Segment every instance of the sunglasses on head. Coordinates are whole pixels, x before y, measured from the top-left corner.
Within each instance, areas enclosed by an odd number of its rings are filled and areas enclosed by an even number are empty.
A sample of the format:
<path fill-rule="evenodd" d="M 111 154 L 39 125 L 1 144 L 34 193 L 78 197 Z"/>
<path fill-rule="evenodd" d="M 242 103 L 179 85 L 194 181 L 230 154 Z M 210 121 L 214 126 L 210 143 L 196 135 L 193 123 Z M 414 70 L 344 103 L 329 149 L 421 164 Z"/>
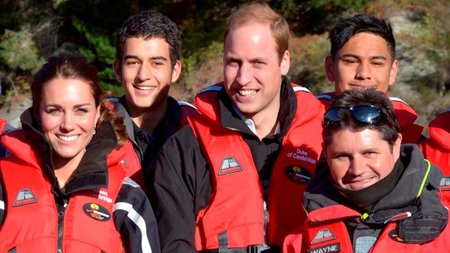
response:
<path fill-rule="evenodd" d="M 349 110 L 352 116 L 357 122 L 365 124 L 376 124 L 380 121 L 382 114 L 381 110 L 379 108 L 372 105 L 359 105 L 352 107 L 334 107 L 329 109 L 326 113 L 323 121 L 324 125 L 333 124 L 338 124 L 341 120 L 341 110 Z"/>

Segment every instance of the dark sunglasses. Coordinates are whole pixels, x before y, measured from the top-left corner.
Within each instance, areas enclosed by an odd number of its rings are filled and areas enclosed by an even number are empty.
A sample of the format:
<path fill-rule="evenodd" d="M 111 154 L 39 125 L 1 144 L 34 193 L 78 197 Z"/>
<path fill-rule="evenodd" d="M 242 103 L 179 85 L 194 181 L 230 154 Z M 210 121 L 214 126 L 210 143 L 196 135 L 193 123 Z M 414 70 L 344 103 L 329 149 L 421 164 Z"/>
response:
<path fill-rule="evenodd" d="M 324 125 L 333 124 L 338 124 L 341 120 L 341 110 L 349 110 L 353 118 L 360 123 L 367 124 L 377 124 L 381 120 L 382 114 L 381 110 L 375 106 L 369 105 L 359 105 L 352 107 L 334 107 L 329 109 L 326 113 L 324 117 L 323 123 Z"/>

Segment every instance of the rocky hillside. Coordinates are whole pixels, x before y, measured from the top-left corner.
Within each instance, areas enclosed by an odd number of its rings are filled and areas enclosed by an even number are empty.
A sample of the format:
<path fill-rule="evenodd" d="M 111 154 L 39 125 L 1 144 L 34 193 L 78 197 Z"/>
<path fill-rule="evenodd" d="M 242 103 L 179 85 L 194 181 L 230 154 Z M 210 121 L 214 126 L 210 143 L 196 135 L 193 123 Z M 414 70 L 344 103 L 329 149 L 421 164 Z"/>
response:
<path fill-rule="evenodd" d="M 402 99 L 415 108 L 419 115 L 418 122 L 425 126 L 434 115 L 450 107 L 450 26 L 446 25 L 445 18 L 450 12 L 450 3 L 444 0 L 426 1 L 399 1 L 372 1 L 363 11 L 389 18 L 394 29 L 397 43 L 397 57 L 399 61 L 399 70 L 396 83 L 391 89 L 392 95 Z M 327 81 L 323 67 L 324 60 L 329 51 L 328 33 L 319 34 L 310 34 L 299 37 L 293 37 L 290 43 L 291 59 L 291 68 L 288 76 L 295 82 L 302 84 L 315 93 L 326 92 L 334 89 L 333 84 Z M 187 89 L 185 85 L 175 85 L 171 92 L 177 97 L 184 100 L 190 100 L 197 90 L 210 84 L 220 81 L 222 77 L 222 52 L 218 52 L 193 71 L 184 76 L 184 81 L 190 84 Z"/>
<path fill-rule="evenodd" d="M 447 0 L 435 0 L 431 1 L 421 0 L 405 0 L 399 1 L 391 0 L 375 1 L 370 2 L 362 11 L 388 17 L 393 25 L 397 42 L 397 56 L 400 64 L 397 81 L 391 91 L 393 95 L 401 98 L 414 107 L 419 113 L 419 123 L 426 125 L 430 118 L 439 112 L 450 106 L 450 53 L 450 28 L 445 19 L 450 13 L 450 5 Z M 291 68 L 289 74 L 291 80 L 304 85 L 315 93 L 333 90 L 333 84 L 327 81 L 323 67 L 324 59 L 329 50 L 328 35 L 326 31 L 320 34 L 308 34 L 292 38 L 290 45 L 291 57 Z M 222 77 L 222 43 L 213 42 L 207 50 L 207 54 L 202 62 L 193 67 L 189 65 L 191 59 L 182 59 L 184 65 L 182 78 L 178 83 L 173 85 L 171 92 L 178 99 L 190 101 L 198 90 L 210 84 L 221 81 Z M 3 104 L 0 110 L 0 117 L 7 119 L 12 125 L 19 126 L 19 114 L 31 104 L 27 94 L 18 94 L 9 97 Z M 205 50 L 200 50 L 199 54 L 203 54 Z M 292 34 L 299 34 L 296 30 Z M 347 16 L 354 13 L 346 13 Z"/>

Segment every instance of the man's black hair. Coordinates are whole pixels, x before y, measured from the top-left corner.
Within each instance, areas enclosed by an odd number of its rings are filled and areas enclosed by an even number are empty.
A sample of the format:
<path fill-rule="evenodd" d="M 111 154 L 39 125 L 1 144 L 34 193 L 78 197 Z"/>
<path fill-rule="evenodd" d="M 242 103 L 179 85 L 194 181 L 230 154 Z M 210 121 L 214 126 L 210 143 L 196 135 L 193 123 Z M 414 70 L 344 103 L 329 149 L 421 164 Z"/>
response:
<path fill-rule="evenodd" d="M 391 25 L 388 20 L 383 18 L 379 18 L 369 14 L 356 14 L 337 23 L 331 31 L 329 35 L 329 39 L 331 44 L 331 50 L 330 54 L 333 59 L 335 59 L 337 53 L 345 44 L 351 38 L 355 35 L 362 32 L 371 33 L 375 35 L 379 36 L 384 39 L 387 43 L 391 54 L 392 59 L 395 59 L 395 50 L 396 44 Z"/>
<path fill-rule="evenodd" d="M 180 59 L 181 51 L 181 35 L 175 23 L 166 16 L 160 13 L 153 11 L 144 11 L 130 17 L 125 21 L 123 23 L 116 38 L 116 59 L 121 61 L 123 56 L 123 50 L 125 42 L 128 38 L 142 38 L 146 39 L 155 38 L 160 38 L 165 40 L 169 45 L 171 63 L 173 67 L 178 59 Z"/>

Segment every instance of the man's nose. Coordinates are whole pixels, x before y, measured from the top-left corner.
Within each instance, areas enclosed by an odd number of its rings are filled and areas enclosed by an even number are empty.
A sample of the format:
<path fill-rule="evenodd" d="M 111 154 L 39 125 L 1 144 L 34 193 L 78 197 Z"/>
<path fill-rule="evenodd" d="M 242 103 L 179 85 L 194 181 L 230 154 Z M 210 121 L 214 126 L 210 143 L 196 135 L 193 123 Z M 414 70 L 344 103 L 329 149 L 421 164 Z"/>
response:
<path fill-rule="evenodd" d="M 137 76 L 140 81 L 144 81 L 150 79 L 152 75 L 152 72 L 150 64 L 146 63 L 142 63 L 141 67 L 140 68 Z"/>
<path fill-rule="evenodd" d="M 250 65 L 244 63 L 239 66 L 239 71 L 238 69 L 236 80 L 240 85 L 244 86 L 250 83 L 252 79 L 252 73 L 251 66 L 248 66 Z"/>
<path fill-rule="evenodd" d="M 361 80 L 370 79 L 371 77 L 371 70 L 370 63 L 361 62 L 358 66 L 355 78 Z"/>

